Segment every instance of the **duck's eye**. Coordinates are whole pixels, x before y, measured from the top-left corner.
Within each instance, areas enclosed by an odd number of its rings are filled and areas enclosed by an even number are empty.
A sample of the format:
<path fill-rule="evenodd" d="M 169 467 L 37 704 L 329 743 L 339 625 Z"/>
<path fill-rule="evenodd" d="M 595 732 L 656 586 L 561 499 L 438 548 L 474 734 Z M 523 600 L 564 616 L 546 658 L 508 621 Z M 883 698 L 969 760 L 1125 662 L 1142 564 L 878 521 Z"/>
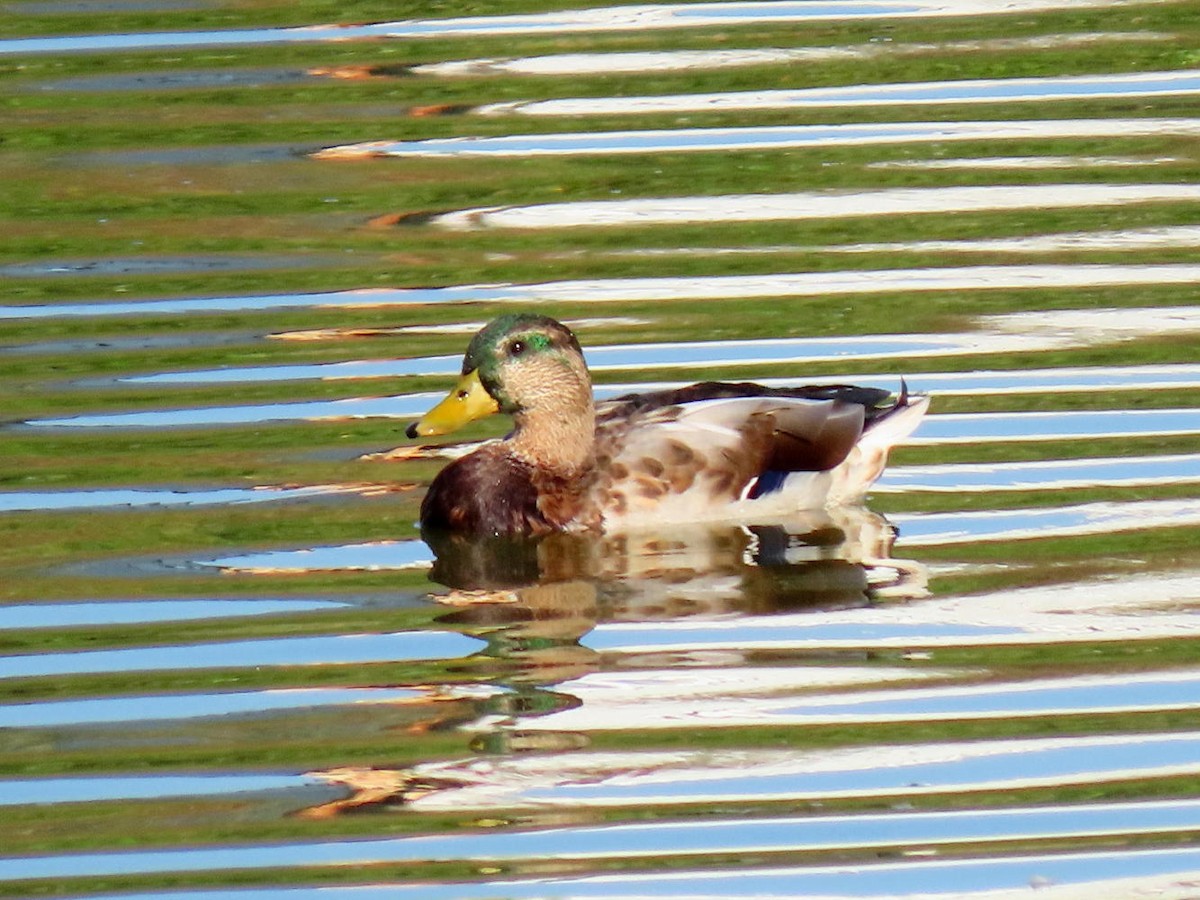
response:
<path fill-rule="evenodd" d="M 509 355 L 513 357 L 521 356 L 526 351 L 526 344 L 520 340 L 512 342 L 509 348 Z"/>
<path fill-rule="evenodd" d="M 469 397 L 469 391 L 465 389 L 461 389 L 456 392 L 456 398 L 460 401 L 466 401 Z"/>

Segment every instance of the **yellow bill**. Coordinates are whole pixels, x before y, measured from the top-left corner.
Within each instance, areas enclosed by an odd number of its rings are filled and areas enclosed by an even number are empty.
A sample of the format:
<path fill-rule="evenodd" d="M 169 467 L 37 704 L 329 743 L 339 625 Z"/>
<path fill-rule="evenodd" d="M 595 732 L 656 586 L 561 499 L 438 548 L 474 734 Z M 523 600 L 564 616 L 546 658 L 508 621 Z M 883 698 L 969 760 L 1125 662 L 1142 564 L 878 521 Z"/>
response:
<path fill-rule="evenodd" d="M 417 422 L 409 426 L 406 433 L 410 438 L 440 435 L 452 432 L 473 421 L 498 412 L 499 408 L 495 399 L 486 391 L 479 378 L 478 370 L 473 370 L 461 377 L 456 385 L 445 398 L 428 412 Z"/>

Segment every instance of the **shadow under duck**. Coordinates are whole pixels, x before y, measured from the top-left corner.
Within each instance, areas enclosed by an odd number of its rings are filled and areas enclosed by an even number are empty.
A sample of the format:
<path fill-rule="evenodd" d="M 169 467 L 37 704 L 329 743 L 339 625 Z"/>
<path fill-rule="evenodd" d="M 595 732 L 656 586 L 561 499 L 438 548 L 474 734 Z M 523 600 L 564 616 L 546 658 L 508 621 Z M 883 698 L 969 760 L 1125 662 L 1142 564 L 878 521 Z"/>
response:
<path fill-rule="evenodd" d="M 928 405 L 928 397 L 909 394 L 902 381 L 899 396 L 876 388 L 842 385 L 771 388 L 752 383 L 707 382 L 676 389 L 629 395 L 596 404 L 584 355 L 574 334 L 560 322 L 541 315 L 509 314 L 495 319 L 474 336 L 464 358 L 461 378 L 447 397 L 406 431 L 410 439 L 444 434 L 497 411 L 513 416 L 514 431 L 446 465 L 434 479 L 421 505 L 422 529 L 477 534 L 542 534 L 564 530 L 637 528 L 673 522 L 726 521 L 765 522 L 806 509 L 857 502 L 882 473 L 891 447 L 914 431 Z"/>

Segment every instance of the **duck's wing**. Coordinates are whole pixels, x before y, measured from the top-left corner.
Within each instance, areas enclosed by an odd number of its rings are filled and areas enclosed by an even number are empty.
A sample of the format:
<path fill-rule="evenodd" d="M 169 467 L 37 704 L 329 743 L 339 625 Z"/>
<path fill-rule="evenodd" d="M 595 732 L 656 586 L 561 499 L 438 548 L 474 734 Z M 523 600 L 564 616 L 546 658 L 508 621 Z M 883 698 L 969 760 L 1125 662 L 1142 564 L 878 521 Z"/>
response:
<path fill-rule="evenodd" d="M 867 426 L 890 395 L 882 390 L 837 385 L 773 390 L 755 384 L 705 383 L 681 389 L 619 398 L 597 407 L 597 446 L 602 504 L 622 516 L 669 505 L 677 516 L 756 496 L 763 478 L 774 479 L 796 472 L 823 472 L 836 468 L 851 454 Z"/>
<path fill-rule="evenodd" d="M 843 400 L 872 410 L 889 408 L 890 392 L 877 388 L 841 384 L 809 385 L 793 387 L 773 388 L 750 382 L 702 382 L 680 388 L 626 395 L 598 404 L 597 411 L 601 419 L 614 420 L 688 404 L 721 399 L 780 398 L 814 400 Z M 902 380 L 902 396 L 908 394 Z"/>

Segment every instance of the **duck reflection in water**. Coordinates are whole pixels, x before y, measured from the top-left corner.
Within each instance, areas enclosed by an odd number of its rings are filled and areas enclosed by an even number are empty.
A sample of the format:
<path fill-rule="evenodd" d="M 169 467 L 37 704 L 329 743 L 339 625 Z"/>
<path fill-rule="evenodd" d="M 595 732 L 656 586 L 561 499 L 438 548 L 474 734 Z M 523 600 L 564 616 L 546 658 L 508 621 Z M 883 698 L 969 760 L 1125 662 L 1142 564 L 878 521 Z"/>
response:
<path fill-rule="evenodd" d="M 449 589 L 432 595 L 448 609 L 439 621 L 487 638 L 492 674 L 486 679 L 502 690 L 439 719 L 432 728 L 465 728 L 473 756 L 403 769 L 345 768 L 309 774 L 349 789 L 348 797 L 304 811 L 306 817 L 327 817 L 354 810 L 439 804 L 464 788 L 480 789 L 497 761 L 517 753 L 528 760 L 588 749 L 589 737 L 583 733 L 531 725 L 535 721 L 583 705 L 571 688 L 576 680 L 607 671 L 635 672 L 682 666 L 706 671 L 715 666 L 734 670 L 763 664 L 752 650 L 689 648 L 600 652 L 586 645 L 586 637 L 598 624 L 768 617 L 777 614 L 858 608 L 886 600 L 914 599 L 926 595 L 925 570 L 916 562 L 891 558 L 894 531 L 883 517 L 857 506 L 796 515 L 789 523 L 764 526 L 702 526 L 672 529 L 669 537 L 654 533 L 473 536 L 426 530 L 424 538 L 436 555 L 430 578 Z M 582 755 L 574 767 L 563 761 L 562 777 L 600 778 L 609 762 Z"/>
<path fill-rule="evenodd" d="M 520 681 L 549 684 L 583 675 L 599 666 L 598 656 L 577 642 L 600 622 L 667 622 L 688 617 L 767 616 L 778 613 L 856 608 L 883 598 L 914 598 L 926 594 L 926 577 L 919 563 L 890 557 L 895 532 L 883 517 L 859 506 L 809 512 L 785 524 L 749 526 L 697 526 L 672 529 L 671 534 L 626 532 L 616 534 L 560 533 L 536 537 L 507 535 L 480 537 L 425 531 L 425 539 L 436 555 L 430 578 L 452 590 L 436 599 L 457 609 L 441 618 L 447 624 L 487 629 L 496 656 L 521 665 Z"/>
<path fill-rule="evenodd" d="M 517 601 L 532 589 L 582 582 L 591 585 L 600 617 L 615 621 L 652 621 L 692 615 L 763 614 L 804 609 L 834 609 L 865 605 L 878 596 L 914 598 L 924 593 L 924 573 L 916 562 L 892 559 L 895 531 L 884 517 L 858 505 L 800 513 L 786 522 L 758 525 L 705 524 L 650 531 L 473 536 L 426 529 L 421 534 L 434 556 L 430 579 L 452 590 L 436 599 L 451 605 Z"/>

